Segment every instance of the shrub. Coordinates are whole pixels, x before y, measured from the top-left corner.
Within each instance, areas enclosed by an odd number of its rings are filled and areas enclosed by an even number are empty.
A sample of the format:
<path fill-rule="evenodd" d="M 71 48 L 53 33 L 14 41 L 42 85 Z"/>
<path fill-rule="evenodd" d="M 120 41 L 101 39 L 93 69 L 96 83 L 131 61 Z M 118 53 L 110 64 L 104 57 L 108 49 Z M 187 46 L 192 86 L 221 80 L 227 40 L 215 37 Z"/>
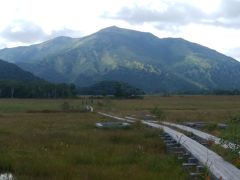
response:
<path fill-rule="evenodd" d="M 70 109 L 70 104 L 67 102 L 63 102 L 62 106 L 62 110 L 65 111 L 69 111 Z"/>
<path fill-rule="evenodd" d="M 158 107 L 157 106 L 155 107 L 151 110 L 151 113 L 155 115 L 155 116 L 161 120 L 164 120 L 166 117 L 166 115 L 164 111 Z"/>

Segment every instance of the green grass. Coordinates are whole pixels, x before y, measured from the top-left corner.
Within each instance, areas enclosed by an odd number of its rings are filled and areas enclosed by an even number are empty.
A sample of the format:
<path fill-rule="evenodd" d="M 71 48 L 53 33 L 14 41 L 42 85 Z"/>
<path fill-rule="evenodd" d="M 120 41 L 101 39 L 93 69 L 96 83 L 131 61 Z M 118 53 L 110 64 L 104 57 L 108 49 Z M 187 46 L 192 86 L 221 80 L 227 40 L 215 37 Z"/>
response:
<path fill-rule="evenodd" d="M 234 165 L 238 168 L 240 168 L 240 162 L 239 153 L 231 151 L 232 150 L 226 149 L 225 149 L 219 145 L 213 144 L 212 146 L 211 144 L 211 149 L 215 152 L 221 156 L 227 161 Z"/>
<path fill-rule="evenodd" d="M 165 114 L 167 120 L 172 121 L 197 121 L 201 120 L 211 122 L 225 122 L 230 116 L 238 113 L 240 108 L 240 96 L 173 96 L 169 97 L 151 96 L 143 98 L 145 99 L 125 100 L 103 99 L 93 100 L 93 106 L 99 110 L 109 112 L 109 111 L 120 114 L 129 115 L 137 113 L 138 114 L 144 112 L 148 113 L 156 107 L 160 108 Z M 70 105 L 76 108 L 81 106 L 86 103 L 86 101 L 90 102 L 90 100 L 82 99 L 73 99 L 65 100 L 61 99 L 57 100 L 25 99 L 1 99 L 0 104 L 0 117 L 2 113 L 7 113 L 16 112 L 20 113 L 28 111 L 56 110 L 59 110 L 64 102 L 69 102 Z"/>
<path fill-rule="evenodd" d="M 167 179 L 186 179 L 186 175 L 183 171 L 179 162 L 172 156 L 165 153 L 165 148 L 163 143 L 159 136 L 162 131 L 156 131 L 140 126 L 135 126 L 129 129 L 108 130 L 98 129 L 95 128 L 95 123 L 108 120 L 95 113 L 27 113 L 28 109 L 33 107 L 27 105 L 27 100 L 16 100 L 12 106 L 19 106 L 18 102 L 25 105 L 24 110 L 8 113 L 14 110 L 10 108 L 8 112 L 1 113 L 0 120 L 0 141 L 1 145 L 0 150 L 0 168 L 1 172 L 11 172 L 19 179 L 114 179 Z M 39 109 L 47 107 L 39 100 L 40 104 L 35 103 L 35 109 Z M 57 107 L 58 101 L 52 100 L 53 108 Z M 51 104 L 49 100 L 46 100 L 46 105 Z M 6 106 L 11 106 L 10 103 Z"/>
<path fill-rule="evenodd" d="M 47 100 L 25 99 L 0 99 L 0 172 L 12 172 L 19 179 L 114 179 L 160 179 L 186 179 L 187 177 L 181 167 L 181 163 L 173 156 L 165 153 L 163 141 L 158 137 L 161 132 L 143 127 L 139 124 L 129 129 L 113 130 L 96 129 L 94 125 L 98 122 L 110 120 L 95 113 L 61 112 L 63 103 L 68 102 L 70 106 L 77 109 L 86 103 L 87 99 L 71 99 Z M 185 96 L 159 97 L 146 97 L 143 99 L 127 100 L 99 99 L 93 101 L 93 106 L 96 111 L 111 112 L 118 115 L 136 115 L 140 118 L 143 114 L 150 113 L 154 107 L 159 107 L 168 121 L 192 121 L 199 120 L 211 122 L 226 122 L 230 115 L 238 113 L 240 108 L 240 96 Z"/>

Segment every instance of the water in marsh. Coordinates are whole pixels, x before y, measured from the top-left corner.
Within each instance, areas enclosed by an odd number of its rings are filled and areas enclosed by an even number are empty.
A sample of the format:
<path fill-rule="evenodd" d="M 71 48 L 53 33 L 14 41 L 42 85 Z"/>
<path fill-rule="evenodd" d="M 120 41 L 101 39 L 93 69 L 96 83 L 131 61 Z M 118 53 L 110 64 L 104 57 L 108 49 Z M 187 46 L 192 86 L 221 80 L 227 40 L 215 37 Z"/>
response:
<path fill-rule="evenodd" d="M 0 175 L 0 180 L 14 180 L 14 178 L 12 174 L 10 173 L 3 173 L 1 174 Z"/>

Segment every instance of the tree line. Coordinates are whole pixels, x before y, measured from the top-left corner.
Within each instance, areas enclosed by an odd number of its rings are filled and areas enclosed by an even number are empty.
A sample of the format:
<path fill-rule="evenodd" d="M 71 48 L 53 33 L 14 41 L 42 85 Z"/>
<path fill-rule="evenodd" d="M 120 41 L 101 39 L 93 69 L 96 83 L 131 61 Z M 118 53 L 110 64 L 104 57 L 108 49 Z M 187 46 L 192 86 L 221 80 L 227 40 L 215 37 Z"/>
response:
<path fill-rule="evenodd" d="M 100 95 L 104 96 L 108 95 L 112 95 L 118 98 L 137 98 L 145 94 L 143 91 L 126 83 L 122 82 L 114 81 L 102 81 L 88 87 L 82 87 L 78 89 L 78 93 L 81 95 Z"/>
<path fill-rule="evenodd" d="M 168 91 L 161 92 L 157 92 L 151 94 L 158 94 L 163 96 L 180 95 L 240 95 L 240 89 L 234 89 L 226 90 L 220 89 L 217 89 L 213 90 L 207 90 L 191 91 L 177 92 L 173 93 L 175 92 L 166 92 Z"/>
<path fill-rule="evenodd" d="M 76 89 L 74 85 L 73 84 L 69 85 L 65 84 L 54 84 L 42 81 L 32 82 L 29 83 L 16 81 L 0 81 L 0 98 L 67 98 L 76 96 Z"/>

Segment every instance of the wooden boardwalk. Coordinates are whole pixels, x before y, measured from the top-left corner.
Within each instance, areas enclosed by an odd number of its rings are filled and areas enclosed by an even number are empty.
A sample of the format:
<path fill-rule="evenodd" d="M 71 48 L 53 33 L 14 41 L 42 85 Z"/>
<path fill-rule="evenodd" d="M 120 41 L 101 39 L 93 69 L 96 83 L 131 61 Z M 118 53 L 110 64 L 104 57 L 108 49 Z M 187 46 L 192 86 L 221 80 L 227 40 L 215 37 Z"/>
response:
<path fill-rule="evenodd" d="M 205 165 L 216 178 L 224 180 L 239 180 L 240 178 L 240 170 L 228 162 L 226 161 L 220 156 L 206 147 L 202 145 L 196 141 L 179 132 L 168 127 L 167 126 L 154 123 L 143 120 L 141 122 L 147 126 L 154 128 L 162 129 L 164 132 L 168 134 L 190 152 L 194 157 L 198 159 L 198 161 Z M 104 113 L 99 113 L 102 115 L 113 118 L 114 119 L 124 121 L 128 121 L 129 123 L 129 119 L 124 118 L 120 118 L 115 116 Z"/>

